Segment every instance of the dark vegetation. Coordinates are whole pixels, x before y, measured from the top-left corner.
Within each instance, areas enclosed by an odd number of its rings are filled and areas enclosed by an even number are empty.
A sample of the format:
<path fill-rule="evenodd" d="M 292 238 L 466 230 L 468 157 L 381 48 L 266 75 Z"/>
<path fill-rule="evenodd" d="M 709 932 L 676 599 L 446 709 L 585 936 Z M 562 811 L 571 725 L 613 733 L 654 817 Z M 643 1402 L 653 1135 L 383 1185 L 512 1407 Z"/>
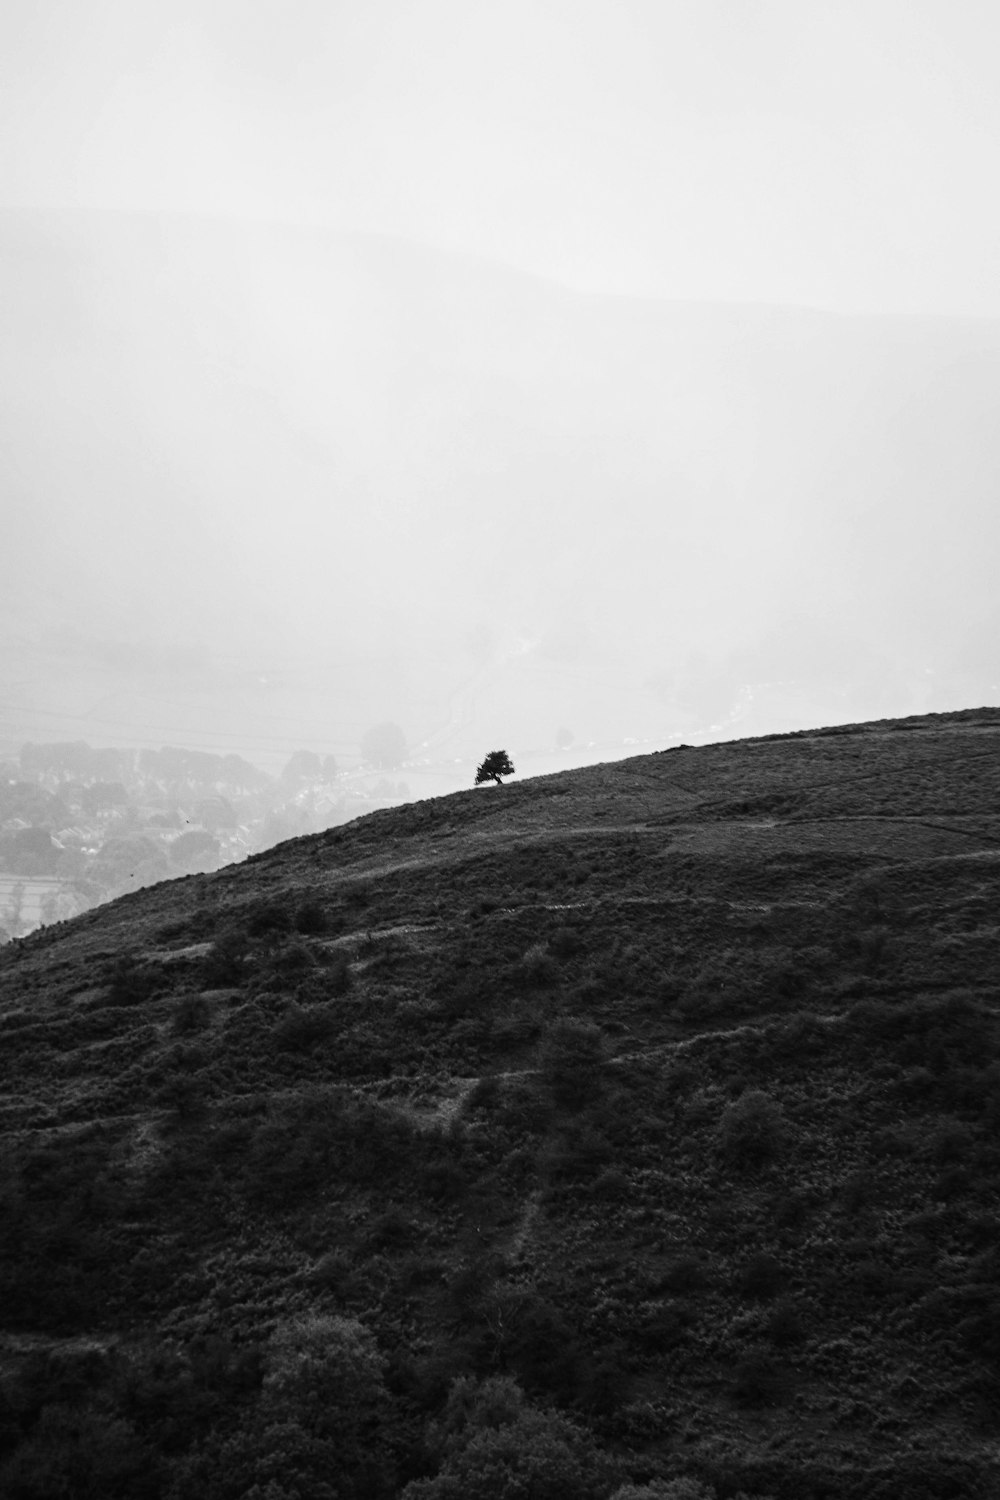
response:
<path fill-rule="evenodd" d="M 492 781 L 498 785 L 502 785 L 502 777 L 515 774 L 515 768 L 505 750 L 497 750 L 488 753 L 477 769 L 475 780 L 475 785 L 481 785 L 487 782 Z"/>
<path fill-rule="evenodd" d="M 997 1008 L 1000 937 L 1000 712 L 984 711 L 662 754 L 396 809 L 261 855 L 238 868 L 143 891 L 0 950 L 0 1307 L 0 1493 L 18 1500 L 46 1497 L 482 1500 L 704 1500 L 749 1497 L 939 1500 L 994 1496 L 1000 1389 L 1000 1061 Z"/>

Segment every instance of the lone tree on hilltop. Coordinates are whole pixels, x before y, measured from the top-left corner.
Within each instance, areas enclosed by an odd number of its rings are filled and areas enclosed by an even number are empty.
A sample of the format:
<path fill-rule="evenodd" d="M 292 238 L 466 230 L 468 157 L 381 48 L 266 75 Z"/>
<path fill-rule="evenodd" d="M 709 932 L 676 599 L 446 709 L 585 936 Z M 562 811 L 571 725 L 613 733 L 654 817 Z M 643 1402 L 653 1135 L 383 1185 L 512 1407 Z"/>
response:
<path fill-rule="evenodd" d="M 495 781 L 498 785 L 502 785 L 502 777 L 514 774 L 515 768 L 505 750 L 498 750 L 489 753 L 477 769 L 475 780 L 475 785 L 479 785 L 489 781 Z"/>

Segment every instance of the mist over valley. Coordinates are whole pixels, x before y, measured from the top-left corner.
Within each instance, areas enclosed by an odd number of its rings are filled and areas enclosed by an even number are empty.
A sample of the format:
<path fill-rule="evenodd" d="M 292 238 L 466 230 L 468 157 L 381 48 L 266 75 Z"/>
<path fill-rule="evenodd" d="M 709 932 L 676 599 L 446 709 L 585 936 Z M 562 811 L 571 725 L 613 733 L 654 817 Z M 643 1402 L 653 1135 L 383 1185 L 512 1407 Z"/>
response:
<path fill-rule="evenodd" d="M 496 742 L 551 756 L 561 726 L 602 759 L 627 742 L 727 736 L 987 701 L 996 688 L 997 426 L 1000 325 L 985 319 L 847 317 L 795 308 L 671 303 L 579 293 L 478 258 L 367 235 L 164 214 L 3 211 L 0 221 L 4 494 L 7 514 L 1 697 L 6 747 L 57 738 L 237 751 L 273 771 L 300 745 L 350 758 L 370 725 L 390 718 L 439 759 L 468 762 Z"/>

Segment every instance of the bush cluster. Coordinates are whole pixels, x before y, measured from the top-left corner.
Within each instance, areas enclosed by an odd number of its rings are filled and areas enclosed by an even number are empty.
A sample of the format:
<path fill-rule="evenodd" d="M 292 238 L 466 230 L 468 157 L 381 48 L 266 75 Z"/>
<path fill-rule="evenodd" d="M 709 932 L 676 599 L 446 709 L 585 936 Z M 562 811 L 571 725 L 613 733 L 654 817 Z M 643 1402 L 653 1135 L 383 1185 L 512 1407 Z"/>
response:
<path fill-rule="evenodd" d="M 785 1142 L 787 1134 L 781 1104 L 761 1089 L 748 1089 L 733 1103 L 726 1108 L 718 1126 L 718 1145 L 723 1158 L 732 1166 L 757 1166 L 770 1162 L 779 1154 Z"/>

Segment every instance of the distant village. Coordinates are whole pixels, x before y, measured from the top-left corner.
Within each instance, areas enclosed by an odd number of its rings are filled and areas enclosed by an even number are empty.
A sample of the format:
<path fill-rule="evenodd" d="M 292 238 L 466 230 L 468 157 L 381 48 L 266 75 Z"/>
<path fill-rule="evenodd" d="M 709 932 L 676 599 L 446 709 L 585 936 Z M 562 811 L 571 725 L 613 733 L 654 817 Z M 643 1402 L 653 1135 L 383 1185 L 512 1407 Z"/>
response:
<path fill-rule="evenodd" d="M 41 925 L 71 917 L 92 906 L 160 880 L 217 869 L 287 839 L 337 825 L 373 809 L 409 799 L 407 784 L 395 781 L 391 754 L 362 781 L 341 774 L 333 757 L 298 749 L 278 776 L 270 776 L 238 755 L 166 747 L 159 749 L 94 748 L 85 742 L 23 745 L 16 758 L 0 760 L 0 943 L 26 935 Z"/>

